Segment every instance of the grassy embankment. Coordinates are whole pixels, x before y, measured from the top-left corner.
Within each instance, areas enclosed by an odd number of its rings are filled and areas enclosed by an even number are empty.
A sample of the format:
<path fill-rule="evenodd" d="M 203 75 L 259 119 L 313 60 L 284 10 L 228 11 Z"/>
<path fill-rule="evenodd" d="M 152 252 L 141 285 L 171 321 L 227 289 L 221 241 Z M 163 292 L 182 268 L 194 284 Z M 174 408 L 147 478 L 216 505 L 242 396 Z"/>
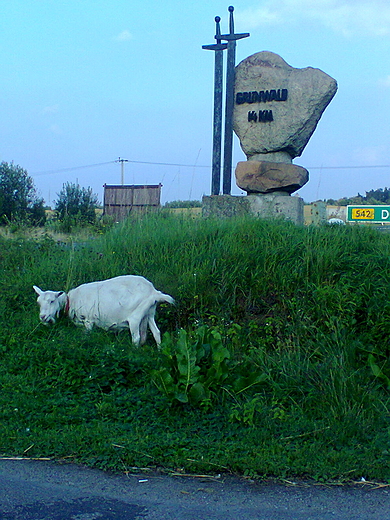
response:
<path fill-rule="evenodd" d="M 133 467 L 156 466 L 188 472 L 217 473 L 229 471 L 253 476 L 308 477 L 319 479 L 365 479 L 390 480 L 390 373 L 389 350 L 390 318 L 390 237 L 377 231 L 358 227 L 298 227 L 288 223 L 247 220 L 219 222 L 183 219 L 163 215 L 137 222 L 130 221 L 85 244 L 59 244 L 50 239 L 29 240 L 0 238 L 0 455 L 65 458 L 120 471 Z M 50 328 L 39 324 L 32 284 L 51 290 L 69 289 L 79 284 L 126 273 L 141 274 L 177 300 L 177 306 L 160 305 L 156 318 L 165 338 L 160 353 L 150 339 L 145 347 L 134 349 L 126 332 L 117 335 L 99 330 L 86 333 L 63 319 Z"/>

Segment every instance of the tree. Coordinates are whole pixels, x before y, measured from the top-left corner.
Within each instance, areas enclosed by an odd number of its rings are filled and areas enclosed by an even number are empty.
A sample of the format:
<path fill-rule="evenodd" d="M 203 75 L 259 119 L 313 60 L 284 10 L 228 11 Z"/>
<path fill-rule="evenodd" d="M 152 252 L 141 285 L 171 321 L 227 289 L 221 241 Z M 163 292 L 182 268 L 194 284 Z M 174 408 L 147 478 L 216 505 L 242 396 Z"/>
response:
<path fill-rule="evenodd" d="M 375 190 L 371 190 L 367 192 L 366 193 L 366 198 L 369 202 L 371 204 L 388 204 L 390 201 L 390 191 L 386 186 L 383 190 L 382 188 Z M 371 202 L 371 201 L 375 201 L 376 202 Z"/>
<path fill-rule="evenodd" d="M 45 220 L 44 200 L 38 196 L 33 180 L 24 169 L 19 166 L 15 166 L 13 163 L 1 162 L 0 165 L 0 223 L 27 221 L 34 225 L 43 224 Z"/>
<path fill-rule="evenodd" d="M 335 201 L 334 199 L 330 199 L 326 200 L 327 204 L 332 205 L 338 205 L 342 206 L 353 205 L 373 205 L 390 204 L 390 190 L 386 186 L 384 189 L 380 188 L 375 190 L 366 191 L 366 195 L 364 196 L 358 193 L 358 195 L 350 198 L 344 197 Z"/>
<path fill-rule="evenodd" d="M 91 187 L 86 188 L 82 187 L 78 184 L 68 182 L 63 185 L 61 192 L 58 195 L 55 207 L 59 220 L 72 222 L 87 223 L 95 223 L 95 210 L 98 205 L 98 197 L 95 193 L 94 195 Z"/>

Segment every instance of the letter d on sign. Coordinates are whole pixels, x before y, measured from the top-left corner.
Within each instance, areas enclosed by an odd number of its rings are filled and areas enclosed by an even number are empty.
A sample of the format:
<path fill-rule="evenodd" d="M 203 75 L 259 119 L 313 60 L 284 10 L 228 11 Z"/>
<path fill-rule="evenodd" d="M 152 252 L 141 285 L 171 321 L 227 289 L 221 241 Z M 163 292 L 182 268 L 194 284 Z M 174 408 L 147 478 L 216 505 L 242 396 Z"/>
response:
<path fill-rule="evenodd" d="M 390 215 L 388 210 L 382 210 L 381 215 L 381 219 L 383 220 L 387 220 L 389 218 L 389 214 Z"/>

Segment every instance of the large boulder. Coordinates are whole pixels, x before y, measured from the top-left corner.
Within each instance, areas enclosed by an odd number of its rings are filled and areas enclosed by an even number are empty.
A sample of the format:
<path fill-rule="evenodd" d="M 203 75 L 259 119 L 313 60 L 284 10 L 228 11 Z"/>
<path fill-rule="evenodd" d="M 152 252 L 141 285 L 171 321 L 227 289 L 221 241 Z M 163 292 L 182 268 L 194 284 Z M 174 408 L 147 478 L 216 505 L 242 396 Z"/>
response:
<path fill-rule="evenodd" d="M 234 129 L 240 140 L 241 146 L 248 159 L 262 160 L 261 154 L 285 153 L 282 162 L 290 162 L 295 157 L 300 156 L 309 139 L 314 131 L 323 112 L 337 91 L 337 84 L 335 80 L 320 70 L 310 67 L 300 69 L 291 67 L 279 55 L 266 51 L 249 56 L 236 66 L 235 88 Z"/>
<path fill-rule="evenodd" d="M 238 163 L 235 171 L 236 177 L 236 185 L 248 193 L 271 193 L 277 191 L 286 192 L 290 194 L 299 189 L 308 181 L 309 176 L 308 171 L 304 168 L 296 165 L 276 162 L 262 161 L 243 161 Z"/>

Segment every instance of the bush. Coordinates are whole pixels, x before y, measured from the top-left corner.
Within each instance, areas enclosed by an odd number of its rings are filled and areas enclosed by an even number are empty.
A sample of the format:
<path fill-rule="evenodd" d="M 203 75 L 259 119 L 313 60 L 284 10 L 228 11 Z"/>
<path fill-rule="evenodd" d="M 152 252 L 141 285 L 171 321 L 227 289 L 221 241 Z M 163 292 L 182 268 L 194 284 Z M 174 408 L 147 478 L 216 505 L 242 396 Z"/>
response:
<path fill-rule="evenodd" d="M 63 223 L 65 228 L 64 231 L 70 231 L 75 225 L 92 224 L 96 221 L 95 209 L 98 207 L 98 196 L 92 192 L 92 188 L 88 187 L 89 188 L 80 187 L 80 185 L 68 182 L 69 183 L 64 184 L 62 189 L 58 196 L 55 207 L 59 220 Z"/>
<path fill-rule="evenodd" d="M 34 225 L 43 225 L 46 220 L 43 199 L 39 198 L 32 179 L 24 169 L 11 163 L 2 162 L 0 165 L 0 224 L 7 224 L 11 222 L 26 223 Z"/>

